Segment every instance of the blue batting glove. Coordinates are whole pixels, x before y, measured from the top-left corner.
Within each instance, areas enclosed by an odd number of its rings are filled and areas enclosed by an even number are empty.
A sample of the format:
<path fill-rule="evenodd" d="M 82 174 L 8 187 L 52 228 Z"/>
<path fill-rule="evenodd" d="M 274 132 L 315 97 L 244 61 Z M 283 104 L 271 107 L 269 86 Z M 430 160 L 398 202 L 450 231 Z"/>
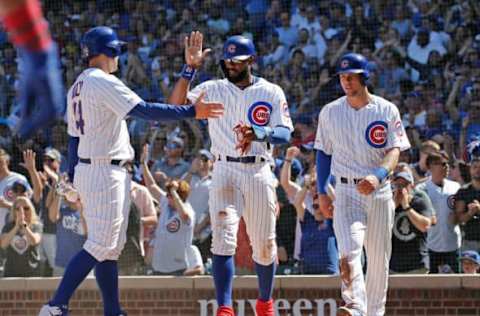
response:
<path fill-rule="evenodd" d="M 53 43 L 48 50 L 39 52 L 30 51 L 24 48 L 19 48 L 19 54 L 22 66 L 22 71 L 20 75 L 20 120 L 15 130 L 22 139 L 28 139 L 38 130 L 49 126 L 58 118 L 64 114 L 66 106 L 65 93 L 62 81 L 57 45 Z"/>

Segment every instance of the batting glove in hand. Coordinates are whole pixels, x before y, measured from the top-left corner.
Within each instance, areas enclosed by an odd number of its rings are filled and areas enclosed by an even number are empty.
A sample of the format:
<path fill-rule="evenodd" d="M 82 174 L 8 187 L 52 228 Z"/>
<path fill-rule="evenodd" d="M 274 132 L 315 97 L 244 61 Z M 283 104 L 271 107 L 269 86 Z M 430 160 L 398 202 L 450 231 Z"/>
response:
<path fill-rule="evenodd" d="M 249 126 L 244 123 L 239 123 L 234 127 L 233 131 L 235 132 L 237 141 L 235 149 L 240 151 L 240 154 L 243 155 L 247 153 L 250 150 L 252 142 L 255 138 L 255 135 L 253 130 L 251 126 Z"/>
<path fill-rule="evenodd" d="M 58 50 L 56 44 L 52 44 L 46 51 L 33 51 L 23 48 L 19 48 L 19 54 L 21 61 L 22 70 L 20 80 L 21 87 L 20 100 L 20 121 L 16 127 L 16 131 L 20 137 L 25 139 L 31 137 L 37 130 L 48 126 L 52 123 L 65 112 L 65 104 L 64 91 L 58 56 Z"/>

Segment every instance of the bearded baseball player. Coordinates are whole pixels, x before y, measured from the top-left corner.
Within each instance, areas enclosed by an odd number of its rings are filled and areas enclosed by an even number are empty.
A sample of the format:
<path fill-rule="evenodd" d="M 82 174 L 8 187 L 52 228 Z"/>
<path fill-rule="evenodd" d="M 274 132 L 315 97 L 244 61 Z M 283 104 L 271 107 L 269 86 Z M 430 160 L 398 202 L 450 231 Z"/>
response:
<path fill-rule="evenodd" d="M 89 67 L 80 74 L 68 93 L 67 107 L 69 142 L 69 173 L 80 196 L 88 229 L 88 236 L 83 248 L 68 264 L 62 280 L 52 300 L 41 308 L 39 316 L 65 316 L 68 312 L 68 302 L 74 291 L 94 267 L 95 275 L 103 297 L 105 316 L 127 315 L 120 308 L 119 298 L 117 261 L 126 240 L 126 232 L 130 202 L 130 176 L 126 168 L 135 155 L 130 143 L 125 117 L 129 116 L 150 120 L 175 120 L 189 118 L 205 119 L 219 117 L 223 112 L 223 105 L 218 103 L 204 103 L 201 95 L 194 105 L 180 106 L 145 102 L 112 74 L 118 69 L 118 58 L 125 43 L 119 40 L 114 30 L 108 27 L 101 26 L 92 28 L 84 34 L 81 45 L 83 57 L 87 58 Z"/>
<path fill-rule="evenodd" d="M 199 85 L 189 92 L 190 81 L 209 50 L 202 51 L 203 35 L 194 31 L 189 37 L 185 38 L 185 52 L 186 62 L 182 77 L 177 82 L 168 103 L 181 104 L 196 100 L 201 93 L 205 93 L 205 99 L 223 103 L 225 107 L 225 115 L 217 120 L 209 120 L 208 128 L 212 144 L 211 151 L 216 159 L 213 170 L 209 201 L 212 231 L 213 275 L 218 305 L 217 315 L 227 316 L 234 315 L 232 307 L 232 284 L 234 273 L 234 255 L 236 247 L 239 220 L 243 216 L 252 247 L 259 286 L 259 297 L 256 304 L 256 311 L 259 316 L 273 316 L 274 312 L 272 296 L 277 248 L 275 241 L 275 209 L 276 205 L 275 180 L 270 168 L 272 145 L 288 143 L 293 129 L 284 92 L 279 86 L 252 75 L 252 66 L 255 61 L 256 54 L 253 42 L 242 36 L 231 36 L 224 44 L 221 65 L 226 78 L 221 80 L 210 80 Z"/>
<path fill-rule="evenodd" d="M 346 95 L 323 107 L 320 113 L 315 145 L 317 152 L 317 175 L 320 210 L 330 217 L 333 211 L 334 229 L 339 246 L 342 296 L 346 304 L 338 309 L 337 315 L 342 316 L 384 316 L 388 281 L 389 262 L 391 251 L 391 237 L 394 214 L 394 204 L 388 176 L 396 166 L 400 152 L 410 147 L 397 107 L 390 102 L 369 92 L 366 85 L 369 74 L 367 67 L 368 62 L 362 55 L 351 53 L 343 56 L 340 60 L 338 71 L 341 87 Z M 325 190 L 330 174 L 336 179 L 336 197 L 333 202 Z M 366 249 L 368 266 L 365 283 L 362 271 L 361 256 L 363 245 Z"/>

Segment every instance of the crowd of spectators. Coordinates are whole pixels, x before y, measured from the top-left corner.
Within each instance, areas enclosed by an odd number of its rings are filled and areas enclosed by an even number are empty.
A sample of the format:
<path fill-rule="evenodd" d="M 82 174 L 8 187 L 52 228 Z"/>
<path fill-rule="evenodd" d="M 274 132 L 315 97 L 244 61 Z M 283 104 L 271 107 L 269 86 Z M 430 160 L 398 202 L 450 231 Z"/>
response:
<path fill-rule="evenodd" d="M 278 180 L 278 209 L 277 238 L 280 273 L 338 273 L 337 250 L 331 220 L 321 218 L 315 200 L 314 141 L 317 116 L 322 107 L 342 94 L 335 72 L 337 61 L 343 53 L 353 51 L 364 54 L 369 60 L 369 90 L 395 103 L 399 109 L 413 148 L 401 154 L 401 164 L 392 179 L 396 206 L 391 271 L 401 273 L 416 271 L 445 272 L 474 271 L 479 267 L 480 234 L 477 228 L 480 220 L 480 162 L 472 156 L 480 129 L 480 2 L 472 0 L 338 0 L 334 1 L 282 0 L 207 0 L 203 1 L 135 0 L 60 1 L 44 0 L 43 4 L 52 33 L 59 45 L 65 86 L 69 87 L 85 66 L 79 46 L 81 35 L 93 25 L 107 25 L 115 28 L 128 45 L 120 60 L 119 78 L 146 100 L 161 102 L 168 96 L 183 66 L 183 37 L 195 29 L 205 34 L 205 47 L 213 48 L 191 85 L 222 76 L 219 64 L 223 43 L 229 35 L 241 34 L 254 40 L 258 55 L 254 73 L 282 86 L 285 91 L 295 128 L 291 147 L 274 147 L 275 164 L 272 169 Z M 189 121 L 173 124 L 154 124 L 128 118 L 129 132 L 137 157 L 130 170 L 135 183 L 131 191 L 132 202 L 125 250 L 120 259 L 120 273 L 125 274 L 195 274 L 209 271 L 211 233 L 208 211 L 208 190 L 214 158 L 210 153 L 206 122 Z M 64 178 L 67 136 L 65 123 L 61 122 L 26 142 L 15 140 L 10 129 L 17 120 L 18 59 L 4 32 L 0 32 L 0 192 L 1 255 L 5 276 L 28 275 L 60 275 L 72 254 L 81 247 L 88 232 L 83 220 L 81 207 L 65 198 L 70 188 Z M 237 261 L 240 271 L 252 272 L 252 265 L 248 260 L 248 236 L 241 236 Z M 11 266 L 12 260 L 25 263 Z"/>

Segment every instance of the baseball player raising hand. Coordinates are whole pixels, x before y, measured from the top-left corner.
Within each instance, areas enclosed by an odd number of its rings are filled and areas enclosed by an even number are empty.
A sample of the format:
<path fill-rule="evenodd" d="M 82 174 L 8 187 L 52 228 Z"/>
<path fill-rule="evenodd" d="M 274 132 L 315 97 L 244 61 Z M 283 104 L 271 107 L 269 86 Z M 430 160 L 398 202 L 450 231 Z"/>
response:
<path fill-rule="evenodd" d="M 221 117 L 223 110 L 223 104 L 203 102 L 203 95 L 198 96 L 194 105 L 180 106 L 145 102 L 112 74 L 118 69 L 118 58 L 125 43 L 119 40 L 113 29 L 101 26 L 92 28 L 83 35 L 82 42 L 82 55 L 87 59 L 89 68 L 82 72 L 68 92 L 67 109 L 69 141 L 69 173 L 80 196 L 84 209 L 84 214 L 88 229 L 88 237 L 82 250 L 68 264 L 63 278 L 52 300 L 40 310 L 40 316 L 57 315 L 67 315 L 68 303 L 71 295 L 94 266 L 96 279 L 101 290 L 104 303 L 104 315 L 109 316 L 125 315 L 120 308 L 118 293 L 118 280 L 117 261 L 126 240 L 126 232 L 130 202 L 130 175 L 126 168 L 135 155 L 130 143 L 125 117 L 130 116 L 150 120 L 176 120 L 194 117 L 200 119 Z"/>
<path fill-rule="evenodd" d="M 186 65 L 169 99 L 170 104 L 184 104 L 188 101 L 194 101 L 204 92 L 206 100 L 221 102 L 225 105 L 225 115 L 217 120 L 209 120 L 208 129 L 212 143 L 211 150 L 216 159 L 213 170 L 209 201 L 210 216 L 212 223 L 212 231 L 213 274 L 218 305 L 217 315 L 234 315 L 232 307 L 232 284 L 234 272 L 233 256 L 236 248 L 236 239 L 240 217 L 244 218 L 253 250 L 253 257 L 258 277 L 260 294 L 256 306 L 257 316 L 274 316 L 272 293 L 277 251 L 275 240 L 275 214 L 276 198 L 274 177 L 270 168 L 272 146 L 276 144 L 287 143 L 293 129 L 284 92 L 280 87 L 261 78 L 253 76 L 251 70 L 256 54 L 253 42 L 242 36 L 231 36 L 224 44 L 221 65 L 226 79 L 205 81 L 189 92 L 189 86 L 196 69 L 200 66 L 207 51 L 202 49 L 202 33 L 192 32 L 191 36 L 185 39 L 185 49 Z"/>
<path fill-rule="evenodd" d="M 368 79 L 367 60 L 362 55 L 350 53 L 343 56 L 340 60 L 338 73 L 344 96 L 323 107 L 320 113 L 315 145 L 317 152 L 317 176 L 320 208 L 326 213 L 333 211 L 334 227 L 340 253 L 340 265 L 342 285 L 342 296 L 346 304 L 337 311 L 337 315 L 364 316 L 384 316 L 387 289 L 389 262 L 391 251 L 391 237 L 394 214 L 394 204 L 388 176 L 397 164 L 400 151 L 408 149 L 410 145 L 400 118 L 399 111 L 395 105 L 380 97 L 369 93 L 366 84 Z M 335 202 L 327 194 L 326 187 L 330 173 L 336 179 Z M 367 250 L 368 269 L 365 284 L 360 260 L 363 244 Z"/>

